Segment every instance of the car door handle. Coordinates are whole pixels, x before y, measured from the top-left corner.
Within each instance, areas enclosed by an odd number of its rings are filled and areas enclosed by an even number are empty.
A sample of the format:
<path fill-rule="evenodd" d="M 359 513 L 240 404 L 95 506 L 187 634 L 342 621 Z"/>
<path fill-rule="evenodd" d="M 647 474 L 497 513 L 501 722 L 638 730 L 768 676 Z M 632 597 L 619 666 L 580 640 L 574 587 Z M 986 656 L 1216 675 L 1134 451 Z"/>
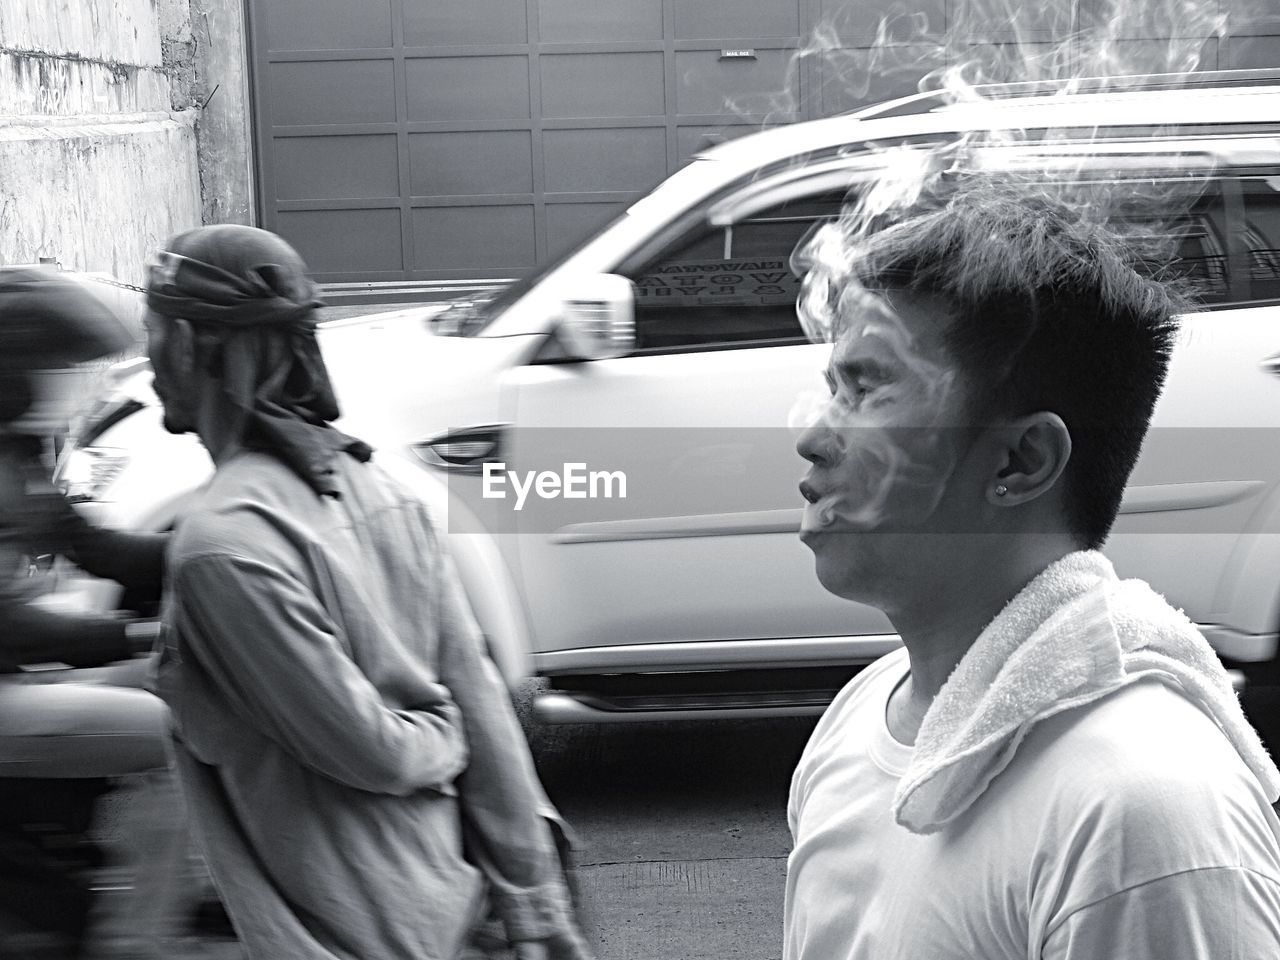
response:
<path fill-rule="evenodd" d="M 1276 376 L 1280 376 L 1280 354 L 1276 354 L 1261 360 L 1260 365 L 1264 371 Z"/>

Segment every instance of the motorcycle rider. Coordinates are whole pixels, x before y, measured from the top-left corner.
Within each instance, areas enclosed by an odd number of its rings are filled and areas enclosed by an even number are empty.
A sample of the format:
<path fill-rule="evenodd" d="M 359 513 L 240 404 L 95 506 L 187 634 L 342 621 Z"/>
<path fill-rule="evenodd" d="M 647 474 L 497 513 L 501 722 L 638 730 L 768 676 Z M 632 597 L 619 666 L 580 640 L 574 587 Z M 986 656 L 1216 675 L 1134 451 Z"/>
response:
<path fill-rule="evenodd" d="M 76 363 L 125 350 L 135 342 L 126 329 L 86 289 L 48 269 L 4 268 L 0 272 L 0 521 L 0 946 L 22 944 L 22 955 L 75 956 L 82 947 L 93 906 L 90 889 L 48 857 L 23 825 L 61 810 L 80 823 L 65 824 L 71 835 L 83 832 L 94 799 L 106 789 L 105 778 L 140 776 L 141 795 L 123 809 L 137 820 L 131 839 L 136 860 L 149 860 L 123 910 L 103 926 L 104 933 L 118 928 L 144 938 L 161 923 L 176 886 L 161 862 L 176 866 L 187 850 L 166 750 L 167 709 L 159 699 L 141 687 L 143 661 L 109 673 L 84 670 L 149 653 L 156 635 L 155 623 L 65 612 L 41 605 L 39 572 L 45 561 L 62 553 L 92 574 L 158 593 L 167 536 L 106 531 L 88 525 L 53 487 L 45 454 L 50 433 L 65 408 L 74 378 L 62 374 Z M 74 669 L 24 672 L 24 666 L 55 662 Z"/>

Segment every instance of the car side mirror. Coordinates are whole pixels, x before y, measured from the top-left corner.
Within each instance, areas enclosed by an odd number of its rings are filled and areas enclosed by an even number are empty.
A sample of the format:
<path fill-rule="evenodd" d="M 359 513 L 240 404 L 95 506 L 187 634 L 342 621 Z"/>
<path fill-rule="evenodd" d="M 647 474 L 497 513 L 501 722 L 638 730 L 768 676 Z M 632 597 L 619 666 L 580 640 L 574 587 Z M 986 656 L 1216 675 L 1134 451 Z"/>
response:
<path fill-rule="evenodd" d="M 635 347 L 635 299 L 631 283 L 627 278 L 612 274 L 595 274 L 574 279 L 572 288 L 563 299 L 562 319 L 558 329 L 560 340 L 570 359 L 595 360 L 615 358 L 629 354 Z"/>

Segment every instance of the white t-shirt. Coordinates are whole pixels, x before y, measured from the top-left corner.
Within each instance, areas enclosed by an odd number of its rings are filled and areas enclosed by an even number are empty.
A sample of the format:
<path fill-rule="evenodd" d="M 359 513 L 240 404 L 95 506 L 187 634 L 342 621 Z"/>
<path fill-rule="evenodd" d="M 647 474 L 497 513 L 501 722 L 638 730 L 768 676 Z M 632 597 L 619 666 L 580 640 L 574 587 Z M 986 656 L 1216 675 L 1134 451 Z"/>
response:
<path fill-rule="evenodd" d="M 789 860 L 785 907 L 784 960 L 1277 960 L 1280 956 L 1280 824 L 1257 783 L 1212 719 L 1159 680 L 1138 682 L 1088 706 L 1063 712 L 1033 727 L 1008 766 L 965 813 L 933 834 L 915 834 L 893 821 L 891 801 L 913 751 L 892 738 L 885 723 L 888 697 L 910 669 L 903 649 L 868 667 L 838 694 L 804 751 L 792 782 L 788 816 L 795 845 Z"/>

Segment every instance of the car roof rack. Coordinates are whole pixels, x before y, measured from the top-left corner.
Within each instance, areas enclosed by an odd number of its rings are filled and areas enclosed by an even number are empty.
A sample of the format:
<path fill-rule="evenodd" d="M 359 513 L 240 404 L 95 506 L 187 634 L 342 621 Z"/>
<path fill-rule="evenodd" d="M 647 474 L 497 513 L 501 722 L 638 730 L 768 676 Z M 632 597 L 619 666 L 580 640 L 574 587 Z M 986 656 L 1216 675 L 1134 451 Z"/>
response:
<path fill-rule="evenodd" d="M 1280 68 L 1203 71 L 1184 73 L 1110 76 L 999 83 L 975 84 L 970 88 L 979 100 L 1002 101 L 1053 95 L 1070 87 L 1071 95 L 1140 91 L 1280 85 Z M 861 108 L 839 115 L 854 119 L 880 119 L 889 117 L 917 115 L 957 103 L 948 90 L 923 92 Z"/>

